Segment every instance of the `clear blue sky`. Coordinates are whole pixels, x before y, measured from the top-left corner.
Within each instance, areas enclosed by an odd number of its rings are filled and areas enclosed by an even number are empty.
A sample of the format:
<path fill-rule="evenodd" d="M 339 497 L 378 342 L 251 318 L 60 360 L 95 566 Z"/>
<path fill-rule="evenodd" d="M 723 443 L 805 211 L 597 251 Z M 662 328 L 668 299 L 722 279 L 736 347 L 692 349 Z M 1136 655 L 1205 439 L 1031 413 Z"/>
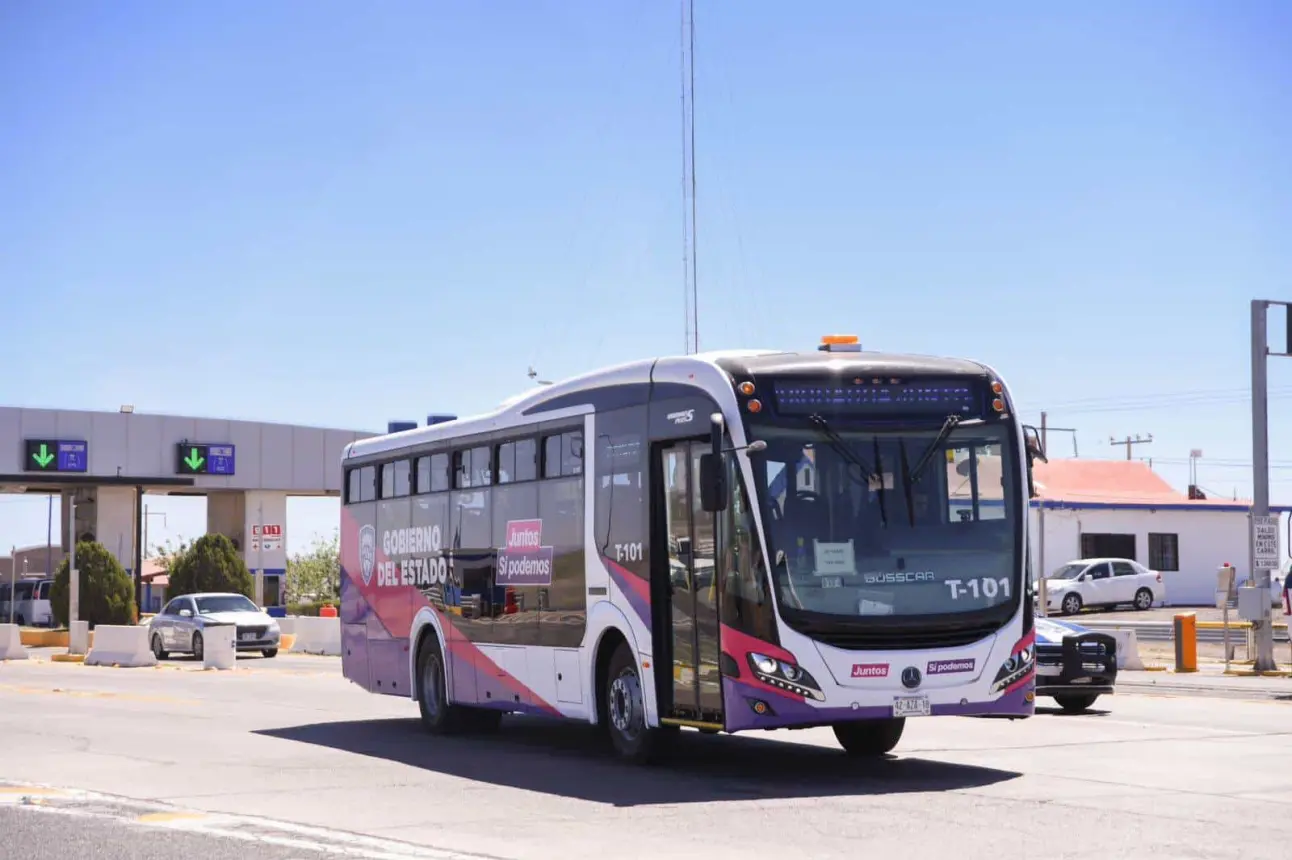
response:
<path fill-rule="evenodd" d="M 683 348 L 679 5 L 658 0 L 474 2 L 68 3 L 13 0 L 0 7 L 0 313 L 0 404 L 153 411 L 382 429 L 387 419 L 486 409 L 526 385 L 531 362 L 547 378 Z M 701 347 L 813 347 L 823 332 L 855 331 L 870 348 L 975 356 L 999 367 L 1034 420 L 1047 408 L 1053 425 L 1077 428 L 1082 457 L 1125 456 L 1108 437 L 1153 433 L 1154 443 L 1136 448 L 1182 489 L 1189 448 L 1202 447 L 1201 484 L 1220 493 L 1249 493 L 1248 300 L 1292 296 L 1292 6 L 1281 2 L 1100 2 L 1044 11 L 1034 3 L 964 4 L 786 3 L 699 0 L 696 16 Z M 1292 359 L 1271 367 L 1274 498 L 1292 502 Z M 0 498 L 0 546 L 44 541 L 44 502 Z M 194 535 L 204 526 L 203 503 L 152 500 L 154 537 Z M 291 548 L 333 527 L 335 503 L 292 506 Z"/>

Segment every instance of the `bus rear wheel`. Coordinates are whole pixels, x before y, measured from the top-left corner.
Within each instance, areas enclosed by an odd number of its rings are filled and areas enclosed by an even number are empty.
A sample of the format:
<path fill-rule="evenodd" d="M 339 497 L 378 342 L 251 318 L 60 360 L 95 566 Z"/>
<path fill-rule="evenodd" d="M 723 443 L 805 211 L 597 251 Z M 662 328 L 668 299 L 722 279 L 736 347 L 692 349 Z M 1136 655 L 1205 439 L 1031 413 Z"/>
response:
<path fill-rule="evenodd" d="M 848 755 L 856 757 L 875 757 L 887 754 L 897 745 L 904 731 L 905 717 L 840 723 L 832 726 L 833 730 L 838 741 Z"/>
<path fill-rule="evenodd" d="M 444 735 L 473 731 L 485 733 L 495 731 L 500 727 L 503 714 L 499 710 L 476 708 L 450 703 L 447 688 L 447 665 L 436 635 L 431 631 L 424 638 L 418 652 L 416 692 L 423 725 L 431 734 Z"/>
<path fill-rule="evenodd" d="M 463 721 L 459 708 L 450 704 L 448 696 L 446 663 L 436 635 L 432 632 L 425 636 L 418 652 L 417 685 L 416 689 L 422 723 L 431 734 L 440 735 L 450 734 L 461 730 Z"/>

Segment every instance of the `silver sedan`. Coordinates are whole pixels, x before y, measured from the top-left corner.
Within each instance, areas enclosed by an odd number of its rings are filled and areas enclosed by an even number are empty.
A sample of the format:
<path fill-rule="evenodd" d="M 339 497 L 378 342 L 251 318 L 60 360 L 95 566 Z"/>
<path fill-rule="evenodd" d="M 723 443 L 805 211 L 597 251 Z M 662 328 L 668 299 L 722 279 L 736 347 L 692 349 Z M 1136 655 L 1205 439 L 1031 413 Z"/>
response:
<path fill-rule="evenodd" d="M 278 622 L 245 596 L 234 593 L 199 593 L 175 597 L 148 623 L 150 644 L 154 655 L 160 660 L 176 652 L 188 652 L 200 661 L 204 654 L 204 630 L 211 625 L 235 625 L 235 650 L 240 651 L 259 651 L 267 658 L 275 657 L 278 652 L 281 634 Z"/>

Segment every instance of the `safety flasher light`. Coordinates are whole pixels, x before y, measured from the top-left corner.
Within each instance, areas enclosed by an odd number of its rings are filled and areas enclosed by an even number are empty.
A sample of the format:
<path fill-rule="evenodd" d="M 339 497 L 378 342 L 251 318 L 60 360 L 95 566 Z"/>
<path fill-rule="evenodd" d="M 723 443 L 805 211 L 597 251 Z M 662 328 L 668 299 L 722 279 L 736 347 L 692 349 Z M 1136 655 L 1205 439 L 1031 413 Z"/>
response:
<path fill-rule="evenodd" d="M 1003 386 L 1001 382 L 997 381 L 993 381 L 991 385 L 991 389 L 994 394 L 1000 396 L 1003 392 Z"/>
<path fill-rule="evenodd" d="M 738 389 L 740 393 L 745 396 L 749 396 L 755 393 L 755 387 L 753 383 L 749 381 L 740 382 Z"/>
<path fill-rule="evenodd" d="M 861 352 L 859 338 L 855 335 L 826 335 L 821 338 L 820 351 Z"/>
<path fill-rule="evenodd" d="M 1004 412 L 1004 403 L 1002 399 L 996 397 L 992 403 L 993 409 L 998 412 Z"/>

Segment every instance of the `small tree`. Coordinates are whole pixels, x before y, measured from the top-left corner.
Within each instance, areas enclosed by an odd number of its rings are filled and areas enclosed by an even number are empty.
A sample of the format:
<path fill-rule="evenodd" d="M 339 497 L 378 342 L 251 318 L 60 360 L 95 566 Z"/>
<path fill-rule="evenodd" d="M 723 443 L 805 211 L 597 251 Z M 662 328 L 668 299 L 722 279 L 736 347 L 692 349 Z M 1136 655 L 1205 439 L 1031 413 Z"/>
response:
<path fill-rule="evenodd" d="M 82 541 L 76 544 L 75 556 L 79 579 L 78 610 L 79 620 L 87 621 L 92 630 L 97 624 L 128 625 L 135 623 L 136 609 L 133 581 L 118 560 L 100 542 Z M 70 610 L 70 588 L 69 559 L 65 558 L 56 569 L 50 595 L 51 609 L 57 624 L 64 627 L 68 625 Z"/>
<path fill-rule="evenodd" d="M 223 534 L 206 534 L 199 538 L 185 550 L 167 559 L 168 583 L 166 600 L 180 595 L 203 592 L 233 592 L 251 598 L 253 593 L 253 579 L 245 563 L 239 556 L 230 539 Z"/>
<path fill-rule="evenodd" d="M 337 534 L 327 539 L 317 538 L 309 550 L 289 558 L 286 573 L 286 583 L 287 601 L 291 603 L 334 601 L 338 599 L 340 571 L 339 544 Z"/>

